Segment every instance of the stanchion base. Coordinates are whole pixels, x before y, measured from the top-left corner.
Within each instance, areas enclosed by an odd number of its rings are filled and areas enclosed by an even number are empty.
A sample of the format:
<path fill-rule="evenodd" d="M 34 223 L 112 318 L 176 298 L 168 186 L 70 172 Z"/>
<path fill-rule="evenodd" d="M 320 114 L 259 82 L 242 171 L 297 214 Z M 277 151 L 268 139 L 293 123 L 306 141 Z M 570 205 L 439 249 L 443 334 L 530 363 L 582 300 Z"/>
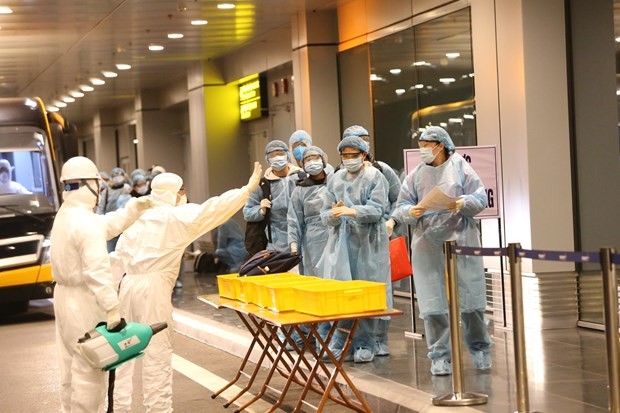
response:
<path fill-rule="evenodd" d="M 433 405 L 440 406 L 464 406 L 486 404 L 488 400 L 488 396 L 484 394 L 473 393 L 469 392 L 463 393 L 449 393 L 445 395 L 432 398 Z"/>

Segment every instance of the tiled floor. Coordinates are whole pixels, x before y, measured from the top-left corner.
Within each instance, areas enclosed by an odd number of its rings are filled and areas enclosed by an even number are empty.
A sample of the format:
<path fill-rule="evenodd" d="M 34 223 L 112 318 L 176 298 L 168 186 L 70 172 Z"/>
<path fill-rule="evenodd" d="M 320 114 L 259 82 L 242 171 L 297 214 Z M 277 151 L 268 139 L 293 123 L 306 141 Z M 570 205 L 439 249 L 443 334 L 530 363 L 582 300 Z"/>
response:
<path fill-rule="evenodd" d="M 571 329 L 538 331 L 528 329 L 526 336 L 529 381 L 530 411 L 573 413 L 587 413 L 606 412 L 608 403 L 605 341 L 603 333 L 575 328 Z M 350 368 L 355 368 L 425 392 L 431 396 L 452 392 L 451 376 L 443 377 L 432 376 L 429 371 L 430 363 L 426 356 L 426 345 L 424 340 L 416 340 L 405 337 L 405 332 L 411 330 L 411 318 L 408 300 L 396 298 L 395 307 L 404 310 L 406 315 L 392 319 L 389 337 L 391 357 L 377 357 L 371 364 L 351 364 Z M 491 328 L 494 341 L 493 354 L 493 367 L 489 373 L 481 373 L 472 368 L 468 354 L 464 354 L 464 391 L 483 393 L 489 396 L 488 404 L 474 407 L 482 412 L 512 412 L 517 410 L 512 331 Z M 183 289 L 174 290 L 173 301 L 175 307 L 242 329 L 244 328 L 232 311 L 215 309 L 197 300 L 196 296 L 218 292 L 214 275 L 201 275 L 185 272 Z"/>

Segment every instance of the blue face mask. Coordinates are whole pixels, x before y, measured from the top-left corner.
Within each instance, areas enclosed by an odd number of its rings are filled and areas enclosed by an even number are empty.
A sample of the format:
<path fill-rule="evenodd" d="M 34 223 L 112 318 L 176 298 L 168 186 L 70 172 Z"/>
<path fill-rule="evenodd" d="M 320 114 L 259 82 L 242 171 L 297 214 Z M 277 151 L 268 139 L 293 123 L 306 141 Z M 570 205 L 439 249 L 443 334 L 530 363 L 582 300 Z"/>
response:
<path fill-rule="evenodd" d="M 319 160 L 313 160 L 315 161 L 310 161 L 305 164 L 304 166 L 304 170 L 309 174 L 313 176 L 315 176 L 319 174 L 323 171 L 323 162 Z"/>
<path fill-rule="evenodd" d="M 293 154 L 296 160 L 301 161 L 306 148 L 305 146 L 300 146 L 302 145 L 295 147 L 293 150 Z"/>
<path fill-rule="evenodd" d="M 284 169 L 288 162 L 287 156 L 283 155 L 281 156 L 276 156 L 272 158 L 269 158 L 269 162 L 274 171 L 280 171 Z"/>
<path fill-rule="evenodd" d="M 347 172 L 353 173 L 358 172 L 361 168 L 363 164 L 363 160 L 360 156 L 360 158 L 352 159 L 346 159 L 342 161 L 344 166 L 349 171 Z"/>

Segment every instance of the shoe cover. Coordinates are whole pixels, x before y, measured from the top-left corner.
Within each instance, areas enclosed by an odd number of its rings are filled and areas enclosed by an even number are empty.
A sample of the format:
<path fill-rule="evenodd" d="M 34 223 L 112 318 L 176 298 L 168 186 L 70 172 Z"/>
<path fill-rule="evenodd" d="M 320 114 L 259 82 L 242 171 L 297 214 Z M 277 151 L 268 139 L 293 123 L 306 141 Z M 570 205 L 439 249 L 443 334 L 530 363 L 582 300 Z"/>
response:
<path fill-rule="evenodd" d="M 329 347 L 330 350 L 334 356 L 337 360 L 340 360 L 343 350 L 339 348 L 333 348 Z M 344 362 L 349 362 L 354 360 L 353 355 L 350 351 L 349 352 L 346 356 Z M 324 354 L 322 358 L 324 362 L 326 362 L 331 363 L 332 361 L 327 354 Z"/>
<path fill-rule="evenodd" d="M 472 354 L 472 358 L 474 367 L 479 370 L 487 370 L 492 366 L 492 362 L 490 353 L 486 351 L 477 351 Z"/>
<path fill-rule="evenodd" d="M 361 363 L 372 362 L 374 358 L 374 353 L 372 350 L 365 348 L 357 348 L 354 352 L 353 357 L 353 361 L 356 363 Z"/>
<path fill-rule="evenodd" d="M 386 343 L 384 343 L 377 341 L 373 349 L 375 356 L 389 356 L 390 352 L 389 348 Z"/>
<path fill-rule="evenodd" d="M 438 376 L 448 375 L 452 374 L 451 362 L 445 359 L 439 359 L 437 360 L 432 360 L 431 369 L 431 374 Z"/>

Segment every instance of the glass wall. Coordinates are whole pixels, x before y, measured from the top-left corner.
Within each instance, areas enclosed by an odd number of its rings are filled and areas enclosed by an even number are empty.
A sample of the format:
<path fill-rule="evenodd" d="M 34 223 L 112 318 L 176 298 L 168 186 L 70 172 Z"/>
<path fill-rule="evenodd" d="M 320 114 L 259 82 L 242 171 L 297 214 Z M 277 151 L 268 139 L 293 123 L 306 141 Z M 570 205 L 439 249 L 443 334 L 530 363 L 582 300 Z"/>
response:
<path fill-rule="evenodd" d="M 470 8 L 466 8 L 420 24 L 406 30 L 381 38 L 370 43 L 370 74 L 373 110 L 374 148 L 376 158 L 390 164 L 395 170 L 403 171 L 403 148 L 417 148 L 416 137 L 423 128 L 429 124 L 442 126 L 447 129 L 457 146 L 476 145 L 474 87 L 474 74 L 472 56 Z"/>

